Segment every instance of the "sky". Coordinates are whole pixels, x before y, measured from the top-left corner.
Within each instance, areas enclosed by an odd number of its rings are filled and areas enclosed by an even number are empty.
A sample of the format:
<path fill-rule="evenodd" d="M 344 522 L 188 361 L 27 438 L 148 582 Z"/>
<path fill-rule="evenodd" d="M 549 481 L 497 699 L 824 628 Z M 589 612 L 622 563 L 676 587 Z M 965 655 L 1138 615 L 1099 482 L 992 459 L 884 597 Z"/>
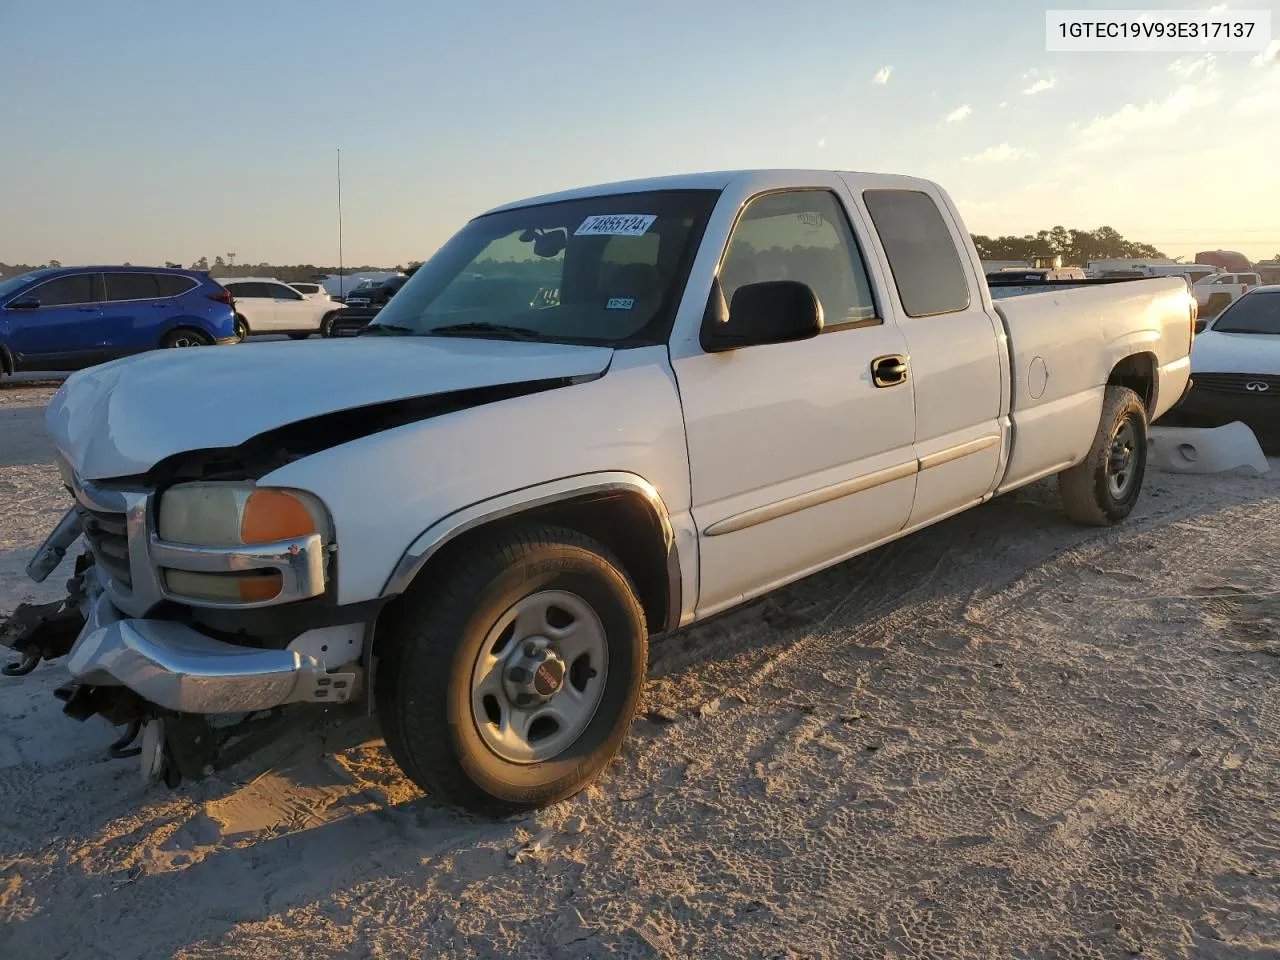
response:
<path fill-rule="evenodd" d="M 848 0 L 430 0 L 415 2 L 304 0 L 198 3 L 151 0 L 0 0 L 0 263 L 183 262 L 234 252 L 239 262 L 337 264 L 336 151 L 341 148 L 344 263 L 390 265 L 426 258 L 470 217 L 509 200 L 592 183 L 691 171 L 764 167 L 843 169 L 913 174 L 939 181 L 977 234 L 1022 234 L 1058 225 L 1089 230 L 1105 225 L 1175 256 L 1226 247 L 1259 259 L 1280 254 L 1280 40 L 1260 53 L 1048 53 L 1045 49 L 1044 7 L 1024 0 L 898 0 L 874 4 Z M 1280 0 L 1245 0 L 1232 8 L 1270 11 L 1280 34 Z M 1190 4 L 1146 2 L 1149 9 L 1207 9 Z M 1125 6 L 1074 0 L 1073 10 Z"/>

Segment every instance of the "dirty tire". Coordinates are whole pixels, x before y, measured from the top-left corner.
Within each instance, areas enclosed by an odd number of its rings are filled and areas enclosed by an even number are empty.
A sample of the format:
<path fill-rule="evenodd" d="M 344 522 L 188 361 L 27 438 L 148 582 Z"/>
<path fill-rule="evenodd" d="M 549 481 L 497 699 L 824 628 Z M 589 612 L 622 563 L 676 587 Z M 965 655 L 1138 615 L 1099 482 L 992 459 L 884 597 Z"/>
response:
<path fill-rule="evenodd" d="M 1094 526 L 1107 526 L 1121 521 L 1132 511 L 1141 493 L 1147 457 L 1147 420 L 1145 405 L 1133 390 L 1118 386 L 1107 386 L 1099 426 L 1089 453 L 1083 462 L 1058 474 L 1059 495 L 1066 513 L 1073 521 Z M 1117 490 L 1117 478 L 1123 474 L 1118 465 L 1117 440 L 1123 441 L 1126 437 L 1131 439 L 1127 465 L 1123 471 L 1124 481 Z"/>
<path fill-rule="evenodd" d="M 629 577 L 607 548 L 583 534 L 565 528 L 540 526 L 517 529 L 482 541 L 451 558 L 448 566 L 416 582 L 388 611 L 379 643 L 374 689 L 376 713 L 390 753 L 406 775 L 437 801 L 483 814 L 499 814 L 541 807 L 572 796 L 588 786 L 617 754 L 627 734 L 639 700 L 647 668 L 646 620 Z M 517 603 L 548 591 L 566 592 L 586 603 L 601 625 L 608 658 L 599 699 L 584 729 L 560 752 L 540 762 L 517 763 L 503 758 L 485 742 L 473 708 L 473 673 L 494 627 Z"/>

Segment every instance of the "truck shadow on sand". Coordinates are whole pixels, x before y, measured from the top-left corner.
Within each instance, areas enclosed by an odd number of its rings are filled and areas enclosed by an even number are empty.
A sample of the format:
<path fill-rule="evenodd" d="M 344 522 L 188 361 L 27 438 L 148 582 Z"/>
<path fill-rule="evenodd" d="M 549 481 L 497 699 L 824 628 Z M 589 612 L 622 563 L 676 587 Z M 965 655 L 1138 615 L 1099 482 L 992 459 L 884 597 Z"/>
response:
<path fill-rule="evenodd" d="M 70 922 L 58 904 L 42 904 L 0 928 L 0 953 L 12 956 L 50 955 L 90 944 L 103 956 L 140 956 L 133 917 L 164 904 L 170 927 L 150 926 L 146 955 L 167 956 L 185 947 L 211 956 L 238 925 L 261 922 L 298 906 L 323 904 L 340 919 L 334 899 L 359 898 L 361 889 L 387 879 L 446 898 L 512 867 L 521 844 L 585 806 L 603 807 L 621 821 L 629 817 L 622 793 L 645 786 L 623 779 L 636 765 L 625 758 L 603 778 L 596 799 L 572 800 L 545 811 L 494 823 L 435 807 L 396 772 L 369 717 L 317 722 L 218 779 L 142 794 L 133 763 L 107 760 L 76 772 L 69 757 L 51 767 L 0 770 L 0 789 L 10 772 L 23 775 L 27 785 L 0 791 L 36 802 L 12 803 L 0 826 L 0 860 L 14 864 L 56 841 L 45 880 L 28 880 L 76 901 L 77 917 Z M 1005 588 L 1070 550 L 1104 548 L 1179 524 L 1193 525 L 1223 510 L 1222 502 L 1195 495 L 1195 479 L 1153 474 L 1135 517 L 1117 529 L 1081 529 L 1062 518 L 1052 484 L 1035 485 L 804 580 L 698 626 L 654 640 L 649 685 L 627 752 L 651 749 L 666 737 L 666 728 L 764 675 L 798 646 L 832 634 L 850 659 L 872 662 L 883 644 L 912 644 L 911 635 L 881 635 L 883 617 L 906 604 L 942 600 L 961 611 L 973 600 Z M 1277 487 L 1267 479 L 1244 482 L 1231 509 L 1275 500 Z M 451 919 L 422 918 L 424 931 L 458 933 Z M 75 813 L 51 825 L 45 812 L 71 806 Z M 908 723 L 909 719 L 884 717 L 882 723 Z"/>

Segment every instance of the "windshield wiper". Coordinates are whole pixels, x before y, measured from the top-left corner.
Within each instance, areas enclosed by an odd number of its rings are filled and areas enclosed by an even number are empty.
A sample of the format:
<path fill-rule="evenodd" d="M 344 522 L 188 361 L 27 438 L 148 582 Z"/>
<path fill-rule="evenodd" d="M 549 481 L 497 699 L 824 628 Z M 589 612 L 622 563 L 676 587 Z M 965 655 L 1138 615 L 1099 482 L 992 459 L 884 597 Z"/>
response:
<path fill-rule="evenodd" d="M 424 332 L 428 335 L 460 335 L 464 336 L 472 334 L 494 334 L 515 339 L 533 340 L 540 339 L 542 335 L 537 331 L 529 328 L 479 321 L 445 325 Z"/>
<path fill-rule="evenodd" d="M 385 331 L 387 335 L 408 334 L 413 334 L 417 332 L 413 328 L 401 325 L 370 323 L 361 332 L 362 335 L 368 335 L 371 333 L 380 333 Z"/>

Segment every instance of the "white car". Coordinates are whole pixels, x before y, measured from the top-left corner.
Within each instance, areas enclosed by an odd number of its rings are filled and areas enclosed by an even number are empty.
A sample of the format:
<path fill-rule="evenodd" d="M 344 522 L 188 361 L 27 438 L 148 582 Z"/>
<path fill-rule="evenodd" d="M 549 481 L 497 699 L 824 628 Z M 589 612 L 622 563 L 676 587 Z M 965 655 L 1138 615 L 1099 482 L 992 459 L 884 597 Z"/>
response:
<path fill-rule="evenodd" d="M 327 323 L 338 308 L 326 297 L 322 299 L 305 295 L 290 285 L 273 278 L 257 278 L 249 277 L 218 280 L 232 295 L 235 302 L 237 336 L 242 340 L 254 334 L 287 334 L 294 339 L 305 339 L 315 333 L 325 334 Z"/>
<path fill-rule="evenodd" d="M 129 725 L 117 751 L 140 735 L 143 774 L 171 783 L 218 768 L 232 736 L 263 736 L 255 723 L 212 728 L 209 714 L 250 714 L 290 704 L 330 705 L 370 697 L 393 759 L 435 799 L 486 812 L 545 806 L 579 792 L 609 765 L 627 735 L 645 683 L 649 637 L 686 626 L 1036 480 L 1056 475 L 1066 514 L 1096 527 L 1121 522 L 1140 500 L 1150 420 L 1172 407 L 1187 386 L 1195 307 L 1182 278 L 1057 282 L 1052 292 L 993 298 L 958 210 L 937 184 L 911 177 L 813 170 L 750 170 L 610 184 L 509 204 L 474 219 L 406 282 L 362 336 L 350 341 L 142 355 L 71 375 L 49 404 L 46 420 L 73 505 L 27 568 L 42 581 L 82 533 L 89 546 L 60 615 L 84 613 L 55 632 L 0 631 L 28 673 L 43 658 L 68 656 L 67 711 Z"/>
<path fill-rule="evenodd" d="M 1209 323 L 1205 330 L 1195 338 L 1192 353 L 1192 388 L 1182 403 L 1171 413 L 1170 421 L 1190 426 L 1218 426 L 1238 420 L 1246 423 L 1266 442 L 1280 439 L 1280 285 L 1253 287 Z"/>
<path fill-rule="evenodd" d="M 1256 272 L 1245 273 L 1221 273 L 1210 275 L 1196 282 L 1193 288 L 1200 314 L 1206 317 L 1213 317 L 1219 314 L 1229 305 L 1251 289 L 1260 285 L 1261 279 Z"/>

